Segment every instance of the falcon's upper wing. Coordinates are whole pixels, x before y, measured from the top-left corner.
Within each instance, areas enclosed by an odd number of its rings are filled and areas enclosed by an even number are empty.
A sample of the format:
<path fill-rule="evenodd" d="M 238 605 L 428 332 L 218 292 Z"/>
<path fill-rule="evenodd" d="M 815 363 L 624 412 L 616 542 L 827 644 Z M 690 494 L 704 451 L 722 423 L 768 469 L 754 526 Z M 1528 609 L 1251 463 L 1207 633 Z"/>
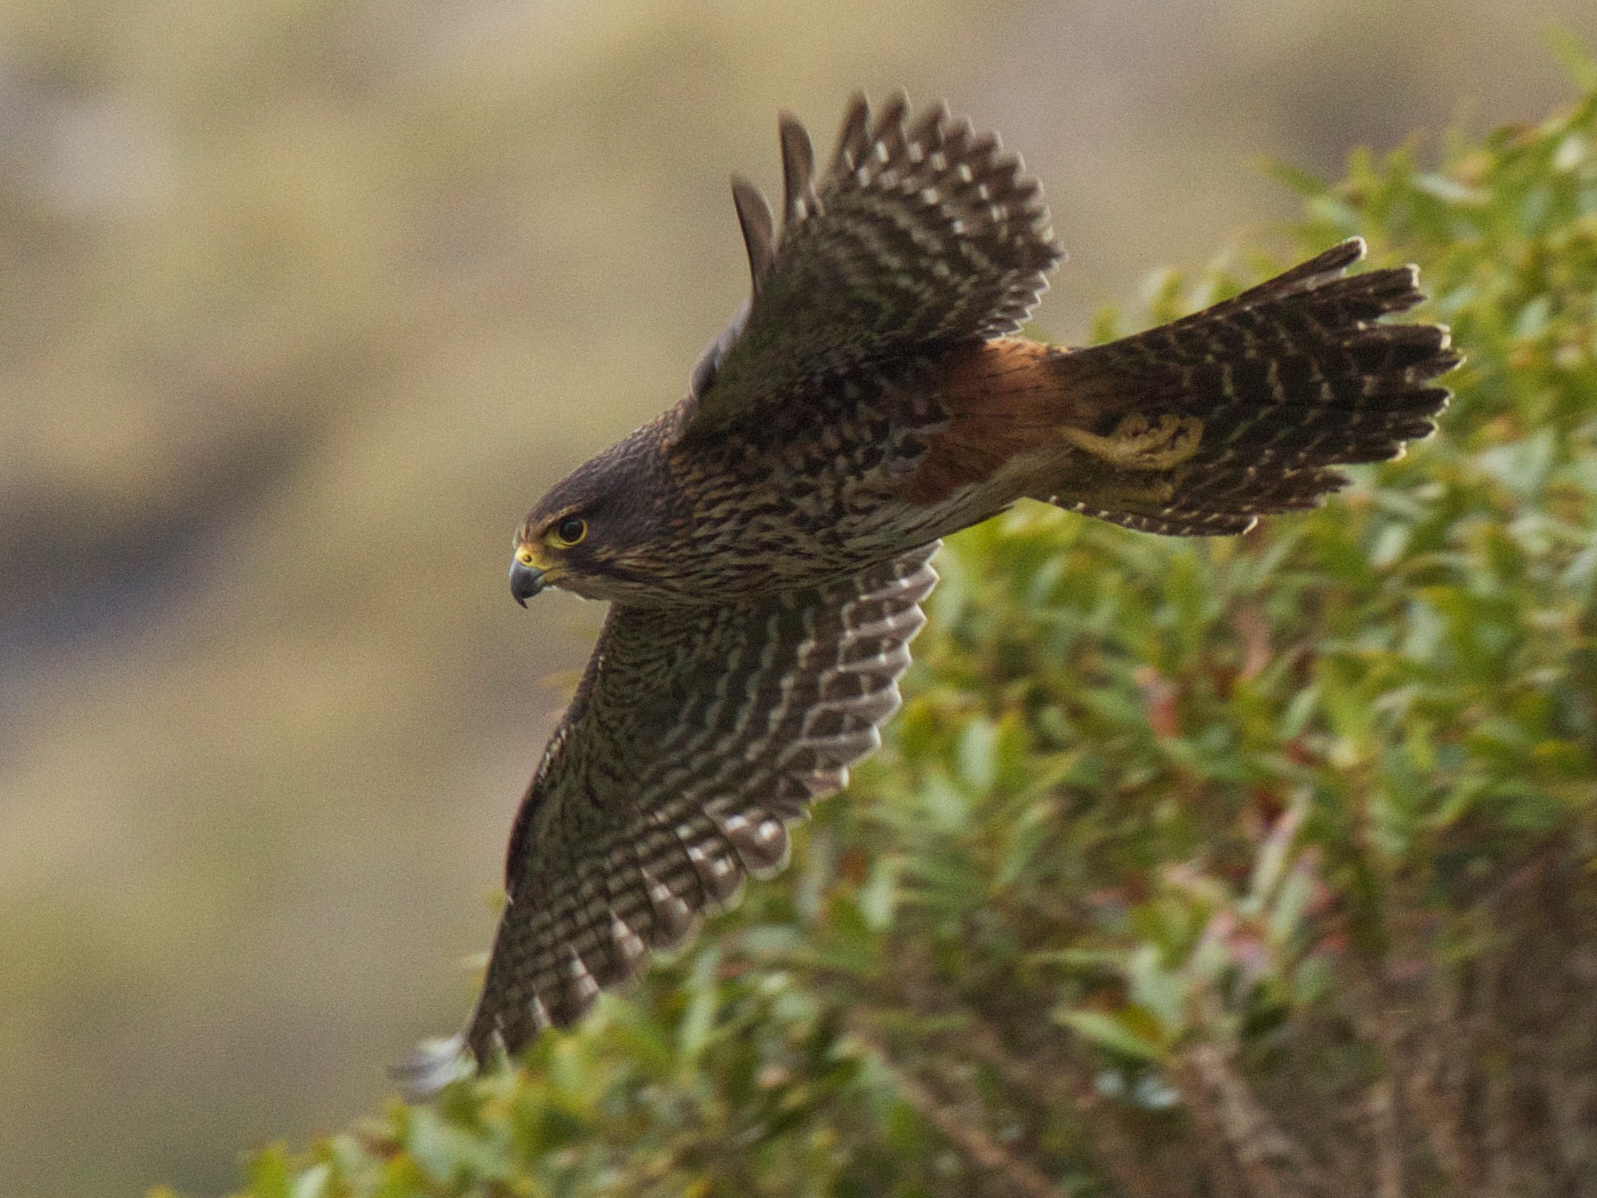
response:
<path fill-rule="evenodd" d="M 753 274 L 753 297 L 694 372 L 692 391 L 698 403 L 685 434 L 708 435 L 807 393 L 815 382 L 871 368 L 895 357 L 940 344 L 1001 335 L 1017 328 L 1046 286 L 1045 275 L 1060 259 L 1039 185 L 990 133 L 975 133 L 968 121 L 951 121 L 944 105 L 933 106 L 906 125 L 907 101 L 896 95 L 873 122 L 864 97 L 856 95 L 847 111 L 831 167 L 819 183 L 812 181 L 813 157 L 808 134 L 793 116 L 784 113 L 780 126 L 784 173 L 783 230 L 776 241 L 772 215 L 758 189 L 738 178 L 732 188 Z"/>
<path fill-rule="evenodd" d="M 879 746 L 878 726 L 898 707 L 897 679 L 909 665 L 908 643 L 925 622 L 919 606 L 938 578 L 929 563 L 935 543 L 819 590 L 787 592 L 742 607 L 613 608 L 577 695 L 548 748 L 515 822 L 507 860 L 506 903 L 483 990 L 463 1040 L 418 1055 L 396 1070 L 412 1098 L 428 1095 L 457 1075 L 462 1047 L 480 1062 L 500 1047 L 515 1054 L 544 1027 L 569 1025 L 588 1011 L 599 991 L 637 973 L 651 949 L 679 944 L 705 908 L 729 904 L 746 873 L 773 873 L 786 862 L 787 823 L 803 816 L 808 803 L 844 787 L 849 766 Z"/>

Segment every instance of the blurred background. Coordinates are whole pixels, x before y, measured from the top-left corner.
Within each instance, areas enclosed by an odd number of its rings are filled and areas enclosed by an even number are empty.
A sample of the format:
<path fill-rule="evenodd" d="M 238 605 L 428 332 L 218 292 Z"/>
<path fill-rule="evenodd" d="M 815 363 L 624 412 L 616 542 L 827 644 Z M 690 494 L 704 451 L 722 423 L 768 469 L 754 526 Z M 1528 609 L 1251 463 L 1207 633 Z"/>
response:
<path fill-rule="evenodd" d="M 777 188 L 776 111 L 788 106 L 809 123 L 824 154 L 851 89 L 940 97 L 1003 135 L 1047 185 L 1058 235 L 1070 252 L 1038 323 L 1068 343 L 1100 303 L 1132 301 L 1155 266 L 1223 257 L 1297 209 L 1259 167 L 1270 157 L 1334 177 L 1349 150 L 1441 131 L 1536 119 L 1571 92 L 1544 38 L 1551 27 L 1597 45 L 1597 10 L 1586 0 L 1290 0 L 851 3 L 441 0 L 3 0 L 0 13 L 0 1171 L 12 1194 L 132 1195 L 159 1181 L 200 1196 L 229 1189 L 250 1146 L 346 1124 L 391 1093 L 382 1068 L 423 1035 L 454 1031 L 475 990 L 461 959 L 488 946 L 503 846 L 515 804 L 600 621 L 601 609 L 553 594 L 522 613 L 505 592 L 510 534 L 534 499 L 567 469 L 681 396 L 689 369 L 748 286 L 726 178 L 735 169 Z"/>

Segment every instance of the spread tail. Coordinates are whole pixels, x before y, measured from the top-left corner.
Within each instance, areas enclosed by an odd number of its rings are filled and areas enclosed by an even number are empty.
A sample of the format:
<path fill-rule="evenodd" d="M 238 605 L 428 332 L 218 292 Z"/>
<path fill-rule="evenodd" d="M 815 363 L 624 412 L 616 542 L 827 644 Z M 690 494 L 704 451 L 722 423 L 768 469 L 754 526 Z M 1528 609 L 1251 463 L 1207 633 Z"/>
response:
<path fill-rule="evenodd" d="M 1450 394 L 1430 381 L 1461 362 L 1441 325 L 1380 323 L 1379 317 L 1408 310 L 1422 301 L 1413 266 L 1378 270 L 1348 277 L 1342 272 L 1365 254 L 1364 241 L 1354 238 L 1235 298 L 1175 322 L 1114 342 L 1057 356 L 1051 362 L 1073 410 L 1090 416 L 1083 426 L 1062 428 L 1071 450 L 1061 462 L 1060 478 L 1037 496 L 1055 504 L 1135 529 L 1171 535 L 1221 535 L 1245 531 L 1259 515 L 1313 506 L 1347 482 L 1334 465 L 1385 460 L 1400 456 L 1405 441 L 1429 435 Z"/>

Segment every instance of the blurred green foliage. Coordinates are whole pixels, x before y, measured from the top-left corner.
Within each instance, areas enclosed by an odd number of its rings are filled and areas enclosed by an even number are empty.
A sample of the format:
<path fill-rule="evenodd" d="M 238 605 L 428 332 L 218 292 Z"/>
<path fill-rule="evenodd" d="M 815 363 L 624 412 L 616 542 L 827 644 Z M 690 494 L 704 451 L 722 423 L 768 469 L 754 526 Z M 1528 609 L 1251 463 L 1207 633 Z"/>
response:
<path fill-rule="evenodd" d="M 1468 356 L 1440 434 L 1309 515 L 1273 519 L 1245 539 L 1164 541 L 1029 505 L 953 540 L 889 744 L 799 837 L 792 869 L 712 925 L 697 947 L 600 1007 L 578 1031 L 541 1038 L 520 1068 L 452 1086 L 433 1107 L 390 1109 L 298 1152 L 269 1147 L 248 1168 L 254 1198 L 441 1195 L 956 1195 L 1417 1194 L 1591 1192 L 1597 1156 L 1577 1085 L 1597 1059 L 1586 969 L 1597 957 L 1591 864 L 1597 785 L 1597 71 L 1573 59 L 1586 94 L 1566 115 L 1447 148 L 1440 169 L 1423 169 L 1415 152 L 1357 156 L 1334 187 L 1282 170 L 1306 201 L 1301 252 L 1361 233 L 1378 264 L 1419 261 L 1432 309 Z M 1262 258 L 1236 277 L 1170 275 L 1145 315 L 1162 321 L 1282 265 Z M 1132 327 L 1106 313 L 1099 336 Z"/>

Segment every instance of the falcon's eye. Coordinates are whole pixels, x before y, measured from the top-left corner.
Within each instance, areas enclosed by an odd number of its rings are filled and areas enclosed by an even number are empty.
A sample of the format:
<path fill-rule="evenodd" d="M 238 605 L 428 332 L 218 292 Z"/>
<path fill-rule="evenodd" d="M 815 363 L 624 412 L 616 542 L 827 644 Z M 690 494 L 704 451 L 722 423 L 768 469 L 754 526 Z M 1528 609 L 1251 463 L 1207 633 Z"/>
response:
<path fill-rule="evenodd" d="M 567 547 L 574 546 L 583 540 L 588 530 L 587 524 L 582 518 L 575 516 L 567 516 L 560 521 L 555 529 L 554 535 L 557 542 L 561 545 Z"/>

